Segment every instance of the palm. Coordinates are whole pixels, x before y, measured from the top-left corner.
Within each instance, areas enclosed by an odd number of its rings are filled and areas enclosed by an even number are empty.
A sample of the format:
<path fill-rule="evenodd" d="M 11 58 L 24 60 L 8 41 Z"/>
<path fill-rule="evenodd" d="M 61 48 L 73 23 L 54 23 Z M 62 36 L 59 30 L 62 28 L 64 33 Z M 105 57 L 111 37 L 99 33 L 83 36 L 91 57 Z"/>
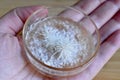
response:
<path fill-rule="evenodd" d="M 1 56 L 0 61 L 1 59 L 0 64 L 0 71 L 3 73 L 0 73 L 0 76 L 1 80 L 24 80 L 22 79 L 27 80 L 31 80 L 29 79 L 36 80 L 42 80 L 42 78 L 38 72 L 31 67 L 31 66 L 27 61 L 25 57 L 24 51 L 23 50 L 20 44 L 21 44 L 21 38 L 18 39 L 16 36 L 8 35 L 10 34 L 0 34 L 0 46 L 1 44 L 0 50 L 0 52 L 1 50 L 0 55 L 1 53 L 0 58 Z M 12 48 L 11 46 L 12 44 Z"/>
<path fill-rule="evenodd" d="M 31 66 L 27 60 L 26 61 L 25 55 L 21 42 L 22 39 L 17 37 L 16 34 L 22 27 L 24 23 L 24 22 L 30 14 L 40 7 L 36 6 L 38 7 L 33 6 L 35 7 L 20 8 L 16 9 L 17 10 L 12 11 L 8 14 L 1 18 L 0 23 L 0 64 L 0 72 L 1 70 L 0 76 L 1 80 L 11 80 L 9 79 L 16 80 L 23 80 L 21 79 L 28 80 L 37 80 L 48 79 L 41 75 L 33 68 Z M 120 23 L 117 22 L 120 22 L 120 12 L 117 12 L 118 11 L 119 4 L 115 3 L 117 2 L 117 0 L 109 1 L 104 2 L 104 0 L 102 1 L 105 3 L 102 5 L 97 9 L 90 15 L 89 15 L 100 29 L 101 39 L 101 46 L 96 58 L 95 59 L 93 63 L 85 70 L 79 74 L 73 77 L 67 77 L 68 80 L 89 80 L 93 78 L 99 71 L 104 65 L 119 48 L 120 43 L 119 38 L 120 40 Z M 80 8 L 78 6 L 83 6 L 83 12 L 84 11 L 88 14 L 92 12 L 92 11 L 101 4 L 96 0 L 91 4 L 91 2 L 88 1 L 90 0 L 82 0 L 84 1 L 77 4 L 73 6 L 76 8 Z M 81 15 L 75 15 L 76 16 L 72 16 L 72 20 L 73 19 L 80 21 L 81 19 Z M 70 11 L 68 10 L 63 13 L 60 15 L 71 17 L 71 16 L 67 15 Z M 118 13 L 112 19 L 112 16 L 116 13 L 116 12 Z M 104 10 L 107 8 L 111 8 L 111 10 Z M 91 7 L 92 6 L 90 9 L 88 9 L 90 4 Z M 70 13 L 73 15 L 75 14 L 74 13 Z M 82 3 L 86 4 L 88 5 L 84 5 Z M 104 14 L 103 14 L 100 12 L 104 12 Z M 112 12 L 109 14 L 107 13 Z M 110 4 L 110 6 L 107 5 Z M 58 78 L 54 79 L 56 80 Z M 80 18 L 78 18 L 79 16 Z M 88 4 L 89 3 L 89 6 Z M 96 5 L 93 5 L 94 4 Z M 111 6 L 112 5 L 114 6 Z M 104 15 L 105 14 L 107 15 Z M 11 19 L 13 20 L 10 20 Z"/>

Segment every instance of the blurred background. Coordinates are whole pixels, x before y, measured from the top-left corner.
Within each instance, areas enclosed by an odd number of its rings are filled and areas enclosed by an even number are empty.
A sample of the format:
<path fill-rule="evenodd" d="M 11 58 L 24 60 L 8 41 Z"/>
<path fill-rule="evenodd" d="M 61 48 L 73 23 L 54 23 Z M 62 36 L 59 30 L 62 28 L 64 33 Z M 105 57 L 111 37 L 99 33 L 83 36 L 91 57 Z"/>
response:
<path fill-rule="evenodd" d="M 69 6 L 77 2 L 79 0 L 0 0 L 0 16 L 4 15 L 6 13 L 10 10 L 16 7 L 24 6 L 35 5 L 43 5 L 52 6 L 50 5 L 55 6 Z M 120 80 L 120 49 L 109 61 L 103 68 L 99 73 L 93 80 Z"/>
<path fill-rule="evenodd" d="M 23 6 L 36 5 L 43 5 L 52 6 L 50 5 L 57 6 L 63 6 L 67 5 L 68 6 L 73 4 L 79 0 L 0 0 L 0 17 L 2 15 L 11 9 L 17 7 Z"/>

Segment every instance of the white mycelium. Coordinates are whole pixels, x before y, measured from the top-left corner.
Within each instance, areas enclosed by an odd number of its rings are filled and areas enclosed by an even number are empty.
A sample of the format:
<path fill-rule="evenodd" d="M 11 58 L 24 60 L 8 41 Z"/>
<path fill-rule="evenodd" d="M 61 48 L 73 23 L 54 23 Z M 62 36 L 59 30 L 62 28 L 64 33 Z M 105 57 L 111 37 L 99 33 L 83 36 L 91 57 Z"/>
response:
<path fill-rule="evenodd" d="M 81 62 L 83 62 L 85 58 L 88 54 L 88 47 L 89 49 L 88 43 L 89 45 L 88 39 L 83 33 L 81 29 L 83 28 L 78 28 L 79 26 L 74 23 L 76 22 L 72 22 L 72 20 L 65 19 L 65 18 L 54 17 L 52 18 L 48 18 L 42 21 L 43 22 L 38 21 L 31 25 L 28 30 L 29 30 L 26 35 L 26 39 L 29 50 L 33 53 L 32 54 L 42 62 L 47 65 L 58 68 L 71 67 L 77 66 Z"/>

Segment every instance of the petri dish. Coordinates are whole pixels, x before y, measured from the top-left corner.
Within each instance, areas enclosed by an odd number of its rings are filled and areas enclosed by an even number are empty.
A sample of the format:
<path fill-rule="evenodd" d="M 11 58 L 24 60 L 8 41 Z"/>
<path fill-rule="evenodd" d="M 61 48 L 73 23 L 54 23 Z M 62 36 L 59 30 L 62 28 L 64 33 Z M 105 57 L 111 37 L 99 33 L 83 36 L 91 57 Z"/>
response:
<path fill-rule="evenodd" d="M 100 43 L 99 39 L 100 40 L 99 32 L 96 25 L 95 24 L 90 17 L 85 14 L 82 10 L 78 10 L 74 8 L 70 7 L 44 7 L 36 11 L 26 20 L 22 33 L 23 42 L 26 55 L 30 63 L 41 73 L 47 76 L 52 77 L 63 77 L 75 75 L 83 71 L 84 70 L 91 64 L 95 57 L 99 48 Z M 81 18 L 78 22 L 76 15 L 80 15 Z M 67 12 L 67 16 L 66 14 Z"/>

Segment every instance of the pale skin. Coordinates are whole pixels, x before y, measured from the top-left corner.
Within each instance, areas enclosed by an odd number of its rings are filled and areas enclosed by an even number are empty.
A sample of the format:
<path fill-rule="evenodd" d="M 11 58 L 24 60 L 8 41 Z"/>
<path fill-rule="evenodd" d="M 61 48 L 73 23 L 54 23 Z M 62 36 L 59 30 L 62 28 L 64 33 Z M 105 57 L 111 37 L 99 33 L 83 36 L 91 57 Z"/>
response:
<path fill-rule="evenodd" d="M 3 80 L 49 80 L 51 79 L 47 77 L 45 77 L 38 72 L 37 70 L 32 67 L 26 58 L 25 55 L 22 45 L 21 40 L 22 42 L 22 38 L 16 34 L 22 29 L 22 28 L 27 18 L 36 10 L 42 8 L 41 6 L 32 6 L 30 7 L 25 7 L 17 8 L 12 10 L 2 17 L 0 19 L 0 79 Z M 99 29 L 101 37 L 101 42 L 99 52 L 97 53 L 97 57 L 96 57 L 91 65 L 86 69 L 82 72 L 75 76 L 63 78 L 54 78 L 50 80 L 90 80 L 93 79 L 102 68 L 108 61 L 113 55 L 120 47 L 120 9 L 119 11 L 120 5 L 120 0 L 107 0 L 109 1 L 101 0 L 81 0 L 81 1 L 74 5 L 73 7 L 78 9 L 80 8 L 87 14 L 91 17 Z M 83 16 L 81 15 L 71 16 L 67 15 L 69 14 L 69 10 L 61 14 L 61 15 L 71 17 L 71 18 L 76 20 L 79 21 L 81 20 Z M 74 13 L 71 14 L 74 15 Z"/>

